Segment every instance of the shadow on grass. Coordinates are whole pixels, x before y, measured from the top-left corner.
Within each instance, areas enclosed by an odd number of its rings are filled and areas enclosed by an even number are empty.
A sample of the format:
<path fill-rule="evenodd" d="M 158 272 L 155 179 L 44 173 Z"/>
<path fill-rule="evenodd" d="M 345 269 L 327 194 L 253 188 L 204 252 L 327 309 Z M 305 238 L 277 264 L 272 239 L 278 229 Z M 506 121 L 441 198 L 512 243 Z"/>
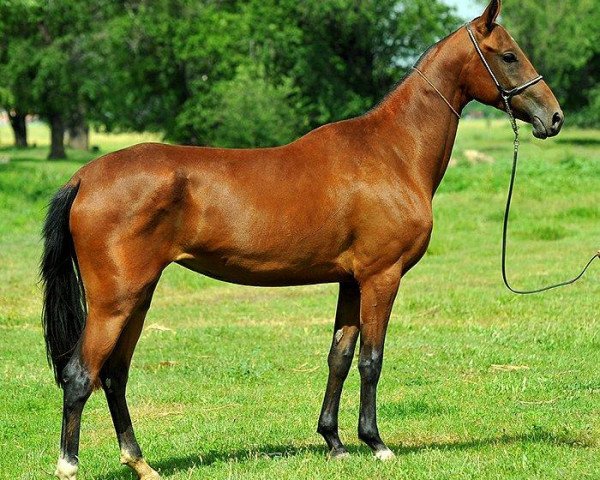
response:
<path fill-rule="evenodd" d="M 326 462 L 327 452 L 325 445 L 312 444 L 300 447 L 295 447 L 287 445 L 265 445 L 257 449 L 242 449 L 231 451 L 217 451 L 213 450 L 203 453 L 178 456 L 155 461 L 148 459 L 149 463 L 163 476 L 168 476 L 193 468 L 202 468 L 216 463 L 232 461 L 243 462 L 264 459 L 276 459 L 293 457 L 305 454 L 322 456 Z M 595 445 L 570 436 L 557 435 L 541 430 L 537 430 L 527 434 L 515 435 L 504 435 L 496 437 L 451 442 L 433 442 L 410 446 L 387 444 L 398 456 L 430 450 L 449 451 L 463 451 L 497 445 L 530 444 L 548 444 L 578 448 L 587 448 Z M 113 471 L 103 476 L 97 477 L 97 480 L 107 480 L 114 479 L 127 480 L 136 478 L 125 466 L 121 469 Z M 361 445 L 347 445 L 348 450 L 352 457 L 370 457 L 371 453 L 367 446 Z"/>
<path fill-rule="evenodd" d="M 559 138 L 555 141 L 560 144 L 564 144 L 582 146 L 591 146 L 600 145 L 600 138 L 580 137 L 574 137 L 570 138 Z"/>

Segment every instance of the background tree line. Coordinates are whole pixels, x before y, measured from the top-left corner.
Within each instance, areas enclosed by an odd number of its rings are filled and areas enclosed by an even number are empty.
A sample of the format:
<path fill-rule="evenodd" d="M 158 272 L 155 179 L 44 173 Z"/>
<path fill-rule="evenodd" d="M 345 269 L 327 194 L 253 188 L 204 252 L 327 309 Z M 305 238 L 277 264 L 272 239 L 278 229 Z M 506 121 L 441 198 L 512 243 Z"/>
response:
<path fill-rule="evenodd" d="M 51 126 L 51 158 L 65 157 L 64 139 L 77 148 L 86 148 L 88 128 L 161 132 L 169 142 L 231 146 L 264 146 L 284 143 L 321 124 L 363 113 L 386 94 L 423 50 L 462 23 L 452 10 L 438 0 L 162 0 L 99 0 L 92 2 L 77 0 L 4 0 L 0 5 L 0 106 L 9 112 L 17 146 L 27 146 L 25 115 L 37 114 Z M 600 122 L 600 92 L 593 79 L 598 77 L 598 12 L 593 0 L 541 2 L 506 0 L 504 20 L 558 93 L 566 108 L 576 110 L 580 118 Z"/>

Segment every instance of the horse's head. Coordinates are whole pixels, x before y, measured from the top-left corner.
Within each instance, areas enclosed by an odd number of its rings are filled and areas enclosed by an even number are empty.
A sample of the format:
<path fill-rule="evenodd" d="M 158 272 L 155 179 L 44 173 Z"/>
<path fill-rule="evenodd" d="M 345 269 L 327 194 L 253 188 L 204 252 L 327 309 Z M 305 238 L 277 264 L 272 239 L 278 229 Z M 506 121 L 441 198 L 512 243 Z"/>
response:
<path fill-rule="evenodd" d="M 492 0 L 481 16 L 473 20 L 468 26 L 473 35 L 473 39 L 479 47 L 485 63 L 480 56 L 475 46 L 464 72 L 467 77 L 467 86 L 469 96 L 481 102 L 501 109 L 505 108 L 501 93 L 494 81 L 494 76 L 505 91 L 526 85 L 533 80 L 532 84 L 512 97 L 510 105 L 516 117 L 532 124 L 534 136 L 543 139 L 558 134 L 563 124 L 564 118 L 561 108 L 552 91 L 544 81 L 535 81 L 539 76 L 532 64 L 505 28 L 495 23 L 501 8 L 501 0 Z M 485 61 L 489 66 L 492 74 L 486 69 Z"/>

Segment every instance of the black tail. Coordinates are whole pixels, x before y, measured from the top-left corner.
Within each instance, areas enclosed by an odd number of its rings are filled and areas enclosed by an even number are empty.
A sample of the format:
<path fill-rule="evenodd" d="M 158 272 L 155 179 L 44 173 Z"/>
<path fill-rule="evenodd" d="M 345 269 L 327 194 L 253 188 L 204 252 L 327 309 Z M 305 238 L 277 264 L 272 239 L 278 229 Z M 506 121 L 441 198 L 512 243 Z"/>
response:
<path fill-rule="evenodd" d="M 79 189 L 79 185 L 67 185 L 57 192 L 50 204 L 43 231 L 44 243 L 44 250 L 41 262 L 41 273 L 44 289 L 44 294 L 42 320 L 48 360 L 53 369 L 56 381 L 60 385 L 61 373 L 69 360 L 82 333 L 86 317 L 86 307 L 84 290 L 77 269 L 77 261 L 72 238 L 69 227 L 69 216 L 71 207 Z"/>

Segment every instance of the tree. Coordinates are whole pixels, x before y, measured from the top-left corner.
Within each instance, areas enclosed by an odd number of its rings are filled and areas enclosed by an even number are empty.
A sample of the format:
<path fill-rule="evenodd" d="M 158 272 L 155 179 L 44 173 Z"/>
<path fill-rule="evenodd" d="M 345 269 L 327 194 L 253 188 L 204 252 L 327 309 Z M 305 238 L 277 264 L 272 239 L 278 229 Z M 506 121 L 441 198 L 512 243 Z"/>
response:
<path fill-rule="evenodd" d="M 88 55 L 87 61 L 92 71 L 102 72 L 84 83 L 84 89 L 91 99 L 89 113 L 89 118 L 109 131 L 120 129 L 125 130 L 163 132 L 167 138 L 186 143 L 196 143 L 192 132 L 177 130 L 176 118 L 190 96 L 186 66 L 176 48 L 175 36 L 179 25 L 196 20 L 192 15 L 191 3 L 195 3 L 202 12 L 202 2 L 189 2 L 182 0 L 156 0 L 151 2 L 129 2 L 104 23 L 103 28 L 96 31 L 89 36 L 89 41 L 93 44 L 88 51 L 96 52 Z"/>
<path fill-rule="evenodd" d="M 328 122 L 358 115 L 375 105 L 406 73 L 409 67 L 427 47 L 446 35 L 460 23 L 449 7 L 438 1 L 410 0 L 366 0 L 359 3 L 353 0 L 288 2 L 258 0 L 250 3 L 254 12 L 252 24 L 256 30 L 255 41 L 264 51 L 262 55 L 271 74 L 285 76 L 290 75 L 302 93 L 309 128 Z M 279 32 L 282 26 L 288 23 L 294 18 L 294 25 L 299 33 L 291 37 L 297 41 L 289 47 Z M 279 13 L 275 20 L 276 29 L 268 22 L 264 27 L 260 21 L 268 7 Z"/>
<path fill-rule="evenodd" d="M 10 90 L 5 87 L 0 87 L 0 105 L 3 105 L 8 115 L 10 124 L 13 131 L 14 139 L 14 144 L 16 148 L 26 148 L 28 145 L 27 136 L 26 113 L 18 108 L 12 106 L 16 103 Z"/>
<path fill-rule="evenodd" d="M 214 92 L 216 96 L 216 106 L 205 115 L 207 131 L 207 144 L 227 147 L 265 147 L 289 143 L 294 139 L 298 131 L 298 115 L 289 101 L 296 94 L 290 80 L 276 86 L 269 83 L 263 72 L 257 71 L 241 66 L 232 80 L 221 82 Z M 187 114 L 195 111 L 186 109 Z"/>
<path fill-rule="evenodd" d="M 236 138 L 241 142 L 238 146 L 252 146 L 252 135 L 225 134 L 223 108 L 248 109 L 251 117 L 241 117 L 237 129 L 253 129 L 255 116 L 265 119 L 264 111 L 248 108 L 251 102 L 280 109 L 279 123 L 293 111 L 298 121 L 288 120 L 293 137 L 321 124 L 361 114 L 383 97 L 424 49 L 459 24 L 451 9 L 438 1 L 409 0 L 331 0 L 327 1 L 257 0 L 215 2 L 192 0 L 157 0 L 133 4 L 110 21 L 103 36 L 94 43 L 104 54 L 98 61 L 107 63 L 105 83 L 96 85 L 100 90 L 95 96 L 100 99 L 97 121 L 111 129 L 150 129 L 164 132 L 167 138 L 180 143 L 228 145 Z M 272 129 L 262 129 L 263 136 L 254 139 L 262 145 L 279 143 L 289 135 L 278 134 Z M 240 87 L 252 94 L 242 106 L 243 94 Z"/>
<path fill-rule="evenodd" d="M 37 113 L 50 124 L 51 136 L 50 159 L 62 158 L 66 156 L 64 144 L 65 131 L 69 128 L 71 141 L 80 137 L 74 132 L 87 132 L 87 112 L 89 100 L 82 85 L 99 74 L 90 70 L 86 58 L 91 45 L 85 38 L 101 24 L 107 12 L 112 12 L 113 2 L 101 2 L 97 4 L 72 0 L 5 0 L 0 6 L 0 27 L 4 40 L 0 52 L 0 82 L 10 93 L 13 104 L 4 106 L 10 112 L 15 112 L 15 126 L 20 126 L 19 120 L 27 113 Z"/>
<path fill-rule="evenodd" d="M 51 133 L 50 159 L 66 158 L 64 141 L 67 130 L 71 133 L 70 138 L 73 143 L 87 148 L 87 135 L 88 129 L 86 112 L 89 100 L 83 87 L 84 83 L 99 74 L 90 69 L 86 60 L 89 44 L 86 37 L 104 20 L 106 2 L 93 3 L 74 0 L 62 1 L 51 0 L 47 1 L 40 0 L 34 4 L 33 11 L 34 22 L 37 28 L 37 35 L 29 38 L 36 46 L 36 53 L 33 59 L 36 69 L 36 74 L 32 81 L 32 89 L 38 113 L 49 122 Z"/>
<path fill-rule="evenodd" d="M 23 23 L 28 24 L 29 10 L 24 2 L 17 0 L 13 0 L 0 4 L 0 65 L 0 106 L 7 111 L 14 136 L 16 148 L 28 147 L 26 117 L 32 110 L 34 101 L 32 97 L 30 81 L 34 74 L 34 68 L 30 60 L 33 53 L 30 45 L 22 38 L 15 34 L 20 28 Z M 22 34 L 30 34 L 31 30 L 24 30 Z"/>
<path fill-rule="evenodd" d="M 73 145 L 81 138 L 85 147 L 89 122 L 108 130 L 149 130 L 163 133 L 166 139 L 181 143 L 238 146 L 274 145 L 285 142 L 321 124 L 361 114 L 378 102 L 398 81 L 422 51 L 460 23 L 449 8 L 437 0 L 252 0 L 142 0 L 83 2 L 76 0 L 5 0 L 0 7 L 0 24 L 8 25 L 10 47 L 1 63 L 9 71 L 22 72 L 21 91 L 15 81 L 6 85 L 21 108 L 23 104 L 49 122 L 51 129 L 51 159 L 65 155 L 63 140 L 65 129 Z M 7 12 L 11 21 L 4 20 L 2 13 Z"/>

